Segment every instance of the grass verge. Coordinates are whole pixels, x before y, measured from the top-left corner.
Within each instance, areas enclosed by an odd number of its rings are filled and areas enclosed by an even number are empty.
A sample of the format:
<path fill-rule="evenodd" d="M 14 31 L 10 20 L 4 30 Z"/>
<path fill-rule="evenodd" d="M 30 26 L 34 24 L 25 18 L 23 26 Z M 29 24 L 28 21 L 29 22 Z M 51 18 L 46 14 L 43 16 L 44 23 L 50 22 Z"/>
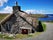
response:
<path fill-rule="evenodd" d="M 45 32 L 46 30 L 46 24 L 42 23 L 43 29 Z"/>

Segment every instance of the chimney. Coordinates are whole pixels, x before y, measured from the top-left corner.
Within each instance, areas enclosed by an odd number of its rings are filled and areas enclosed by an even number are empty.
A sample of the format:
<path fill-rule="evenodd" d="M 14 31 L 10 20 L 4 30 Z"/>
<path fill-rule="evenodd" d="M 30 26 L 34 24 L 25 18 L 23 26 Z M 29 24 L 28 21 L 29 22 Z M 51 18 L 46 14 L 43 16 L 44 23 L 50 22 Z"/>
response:
<path fill-rule="evenodd" d="M 18 7 L 18 3 L 17 1 L 15 6 L 13 6 L 13 13 L 15 13 L 17 11 L 22 11 L 19 9 L 21 9 L 19 5 Z"/>

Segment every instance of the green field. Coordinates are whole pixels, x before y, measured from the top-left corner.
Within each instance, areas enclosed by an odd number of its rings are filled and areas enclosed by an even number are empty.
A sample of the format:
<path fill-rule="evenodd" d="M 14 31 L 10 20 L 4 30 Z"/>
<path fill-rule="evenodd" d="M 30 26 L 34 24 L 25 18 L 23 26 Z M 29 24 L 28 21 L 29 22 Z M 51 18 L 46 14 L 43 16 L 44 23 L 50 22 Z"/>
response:
<path fill-rule="evenodd" d="M 5 18 L 8 14 L 0 14 L 0 21 Z"/>

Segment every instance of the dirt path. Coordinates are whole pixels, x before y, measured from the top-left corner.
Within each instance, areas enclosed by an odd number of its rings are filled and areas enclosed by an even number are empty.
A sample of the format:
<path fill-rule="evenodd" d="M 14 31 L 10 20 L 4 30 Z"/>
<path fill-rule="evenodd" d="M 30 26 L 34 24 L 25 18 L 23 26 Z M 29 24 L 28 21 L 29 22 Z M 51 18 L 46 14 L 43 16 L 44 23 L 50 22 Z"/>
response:
<path fill-rule="evenodd" d="M 53 23 L 45 23 L 46 25 L 46 31 L 39 35 L 39 36 L 32 38 L 26 38 L 21 40 L 53 40 Z"/>

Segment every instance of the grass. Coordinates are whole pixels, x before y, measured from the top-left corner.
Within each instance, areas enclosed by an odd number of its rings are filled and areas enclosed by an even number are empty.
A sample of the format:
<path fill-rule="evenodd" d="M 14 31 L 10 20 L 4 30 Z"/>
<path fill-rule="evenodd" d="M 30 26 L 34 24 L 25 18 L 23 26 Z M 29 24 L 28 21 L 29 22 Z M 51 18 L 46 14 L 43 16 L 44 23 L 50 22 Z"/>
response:
<path fill-rule="evenodd" d="M 46 23 L 45 25 L 42 21 L 43 30 L 46 31 Z"/>
<path fill-rule="evenodd" d="M 9 37 L 9 35 L 5 34 L 0 34 L 0 38 L 3 39 L 9 39 L 10 40 L 15 38 L 13 37 Z"/>
<path fill-rule="evenodd" d="M 25 38 L 34 37 L 38 36 L 41 32 L 34 32 L 36 33 L 26 34 L 16 34 L 16 36 L 10 37 L 9 36 L 9 35 L 4 34 L 0 34 L 0 38 L 2 39 L 9 40 L 17 39 L 21 39 Z"/>
<path fill-rule="evenodd" d="M 8 14 L 0 14 L 0 21 L 5 18 Z"/>
<path fill-rule="evenodd" d="M 5 35 L 2 34 L 0 34 L 0 38 L 1 38 Z"/>
<path fill-rule="evenodd" d="M 36 37 L 42 33 L 43 32 L 35 32 L 34 35 L 34 37 Z"/>
<path fill-rule="evenodd" d="M 25 34 L 27 35 L 20 34 L 16 34 L 16 36 L 9 37 L 9 35 L 5 34 L 0 34 L 0 38 L 3 39 L 12 39 L 10 40 L 15 39 L 20 39 L 25 38 L 29 35 Z"/>
<path fill-rule="evenodd" d="M 51 23 L 53 23 L 53 21 L 48 22 Z"/>
<path fill-rule="evenodd" d="M 28 37 L 26 36 L 28 35 L 21 34 L 16 34 L 16 38 L 20 39 Z"/>
<path fill-rule="evenodd" d="M 43 14 L 30 14 L 31 17 L 37 17 L 35 18 L 43 17 L 47 17 Z"/>

